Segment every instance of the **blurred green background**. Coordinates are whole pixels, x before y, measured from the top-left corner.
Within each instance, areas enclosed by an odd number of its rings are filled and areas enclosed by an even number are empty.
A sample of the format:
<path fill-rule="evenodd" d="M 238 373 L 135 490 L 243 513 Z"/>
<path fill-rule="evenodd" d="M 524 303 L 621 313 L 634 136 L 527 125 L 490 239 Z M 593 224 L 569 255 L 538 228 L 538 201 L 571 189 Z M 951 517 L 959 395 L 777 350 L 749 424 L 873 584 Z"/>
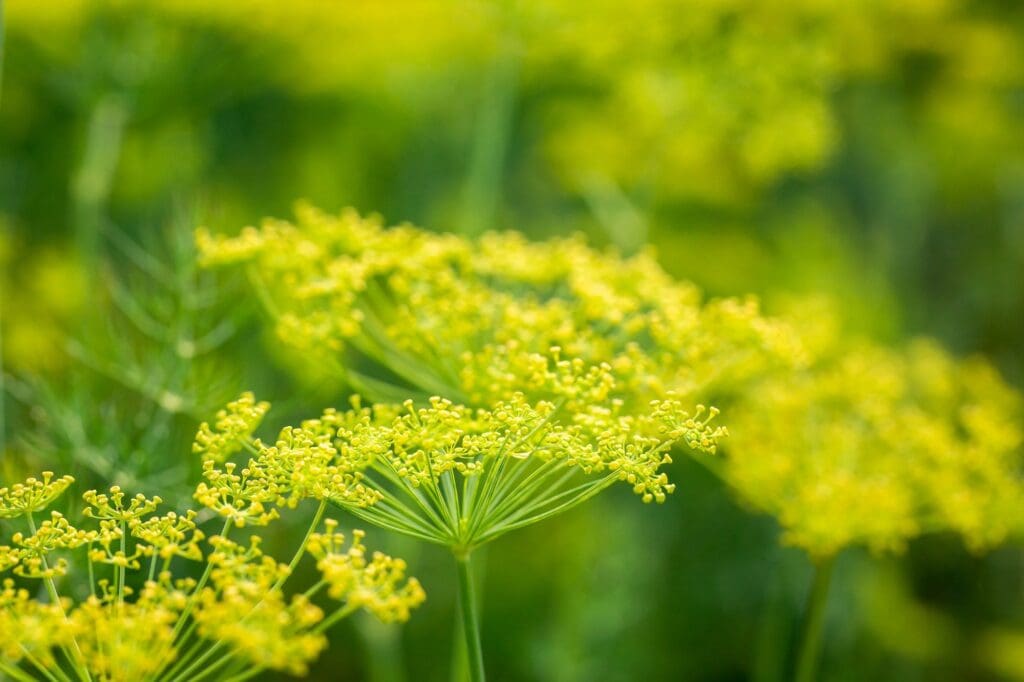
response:
<path fill-rule="evenodd" d="M 1012 0 L 795 0 L 783 3 L 748 0 L 562 0 L 333 2 L 326 0 L 8 0 L 0 114 L 0 338 L 4 370 L 0 434 L 4 481 L 43 466 L 146 490 L 187 489 L 198 466 L 186 460 L 197 423 L 245 388 L 275 403 L 271 427 L 345 400 L 336 390 L 302 384 L 274 348 L 250 301 L 194 266 L 190 234 L 198 224 L 231 233 L 268 215 L 286 217 L 300 197 L 331 211 L 349 206 L 439 230 L 517 229 L 537 238 L 577 231 L 627 252 L 653 244 L 665 269 L 714 295 L 756 293 L 777 311 L 796 295 L 834 300 L 848 330 L 888 342 L 922 333 L 936 336 L 958 353 L 987 353 L 1018 387 L 1024 380 L 1024 6 Z M 663 507 L 641 508 L 613 492 L 570 514 L 511 536 L 488 550 L 483 597 L 485 653 L 494 680 L 783 680 L 810 571 L 799 552 L 779 548 L 773 522 L 737 506 L 721 483 L 691 461 L 681 461 L 672 475 L 681 488 Z M 842 556 L 829 612 L 822 680 L 1024 680 L 1024 554 L 1018 546 L 975 557 L 951 538 L 933 537 L 913 544 L 906 558 L 880 559 L 853 551 Z M 312 679 L 449 680 L 453 594 L 445 557 L 376 532 L 370 539 L 407 558 L 429 593 L 428 603 L 402 631 L 358 623 L 338 631 Z"/>

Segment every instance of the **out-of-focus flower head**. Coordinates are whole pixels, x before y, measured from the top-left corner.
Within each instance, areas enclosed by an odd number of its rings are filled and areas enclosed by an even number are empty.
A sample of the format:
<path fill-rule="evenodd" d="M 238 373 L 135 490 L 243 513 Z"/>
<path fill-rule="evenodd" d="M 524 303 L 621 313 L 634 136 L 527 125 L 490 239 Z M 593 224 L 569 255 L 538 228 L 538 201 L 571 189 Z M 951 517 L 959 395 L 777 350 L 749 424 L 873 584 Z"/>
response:
<path fill-rule="evenodd" d="M 724 475 L 747 502 L 776 516 L 783 529 L 785 541 L 820 557 L 831 556 L 848 545 L 863 544 L 879 551 L 900 551 L 908 540 L 922 533 L 947 530 L 961 534 L 969 546 L 978 550 L 994 546 L 1024 528 L 1024 480 L 1021 476 L 1021 399 L 990 366 L 980 361 L 958 362 L 931 341 L 917 341 L 898 351 L 865 344 L 833 355 L 805 371 L 775 375 L 752 388 L 746 401 L 736 405 Z"/>
<path fill-rule="evenodd" d="M 3 364 L 10 370 L 35 372 L 59 370 L 67 364 L 68 358 L 64 348 L 69 327 L 84 312 L 85 296 L 84 275 L 79 263 L 71 252 L 63 249 L 46 248 L 33 250 L 7 237 L 6 231 L 0 229 L 0 328 Z"/>
<path fill-rule="evenodd" d="M 1024 82 L 1020 35 L 1013 9 L 980 9 L 960 0 L 901 2 L 814 0 L 770 4 L 748 0 L 649 0 L 628 4 L 606 0 L 525 0 L 513 3 L 433 0 L 346 4 L 304 0 L 289 3 L 255 0 L 243 4 L 180 0 L 133 2 L 129 0 L 14 0 L 9 7 L 11 30 L 27 36 L 64 59 L 73 59 L 85 25 L 97 15 L 111 15 L 125 23 L 141 14 L 152 18 L 143 28 L 178 26 L 183 33 L 203 29 L 231 38 L 236 49 L 264 55 L 259 70 L 244 77 L 298 91 L 350 93 L 427 116 L 460 83 L 484 91 L 501 64 L 515 64 L 509 87 L 519 92 L 539 130 L 538 143 L 555 176 L 570 193 L 592 195 L 608 188 L 735 206 L 791 176 L 820 171 L 843 144 L 845 93 L 856 88 L 898 91 L 912 106 L 908 115 L 949 180 L 972 180 L 962 167 L 980 171 L 1021 139 L 1014 122 L 1013 94 Z M 130 67 L 113 63 L 110 71 L 132 79 Z"/>

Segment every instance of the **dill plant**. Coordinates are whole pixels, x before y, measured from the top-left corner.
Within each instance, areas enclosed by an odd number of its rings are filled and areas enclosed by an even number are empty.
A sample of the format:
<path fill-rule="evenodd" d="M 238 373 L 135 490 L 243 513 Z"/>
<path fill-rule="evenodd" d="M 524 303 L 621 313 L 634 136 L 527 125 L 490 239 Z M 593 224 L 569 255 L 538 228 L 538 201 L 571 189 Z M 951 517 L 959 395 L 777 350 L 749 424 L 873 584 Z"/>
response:
<path fill-rule="evenodd" d="M 0 550 L 0 571 L 14 573 L 0 587 L 0 672 L 16 680 L 46 679 L 55 682 L 102 680 L 181 682 L 209 678 L 243 680 L 269 669 L 301 676 L 326 645 L 325 630 L 361 608 L 386 622 L 405 621 L 425 596 L 416 578 L 405 578 L 405 562 L 379 553 L 368 554 L 358 529 L 347 539 L 337 531 L 337 521 L 323 518 L 326 504 L 323 500 L 290 563 L 281 563 L 261 550 L 261 536 L 246 529 L 266 526 L 279 516 L 279 507 L 294 507 L 305 497 L 317 497 L 300 474 L 285 480 L 279 474 L 311 454 L 299 447 L 264 455 L 247 469 L 246 485 L 238 485 L 226 460 L 240 441 L 246 448 L 261 413 L 247 396 L 233 404 L 236 430 L 225 429 L 215 447 L 209 428 L 201 433 L 195 449 L 206 457 L 207 481 L 195 490 L 202 509 L 159 514 L 160 497 L 129 496 L 116 485 L 107 492 L 86 491 L 82 524 L 74 525 L 61 512 L 51 511 L 45 520 L 37 520 L 73 483 L 71 476 L 57 477 L 50 473 L 0 490 L 0 517 L 8 524 L 23 524 Z M 304 591 L 285 592 L 289 577 L 306 553 L 315 560 L 319 578 Z M 88 573 L 85 596 L 76 600 L 60 588 L 83 574 Z M 224 521 L 218 532 L 206 536 L 199 523 L 215 515 Z M 18 583 L 41 582 L 48 599 L 38 599 Z M 219 478 L 208 473 L 215 462 L 226 470 Z M 203 567 L 200 578 L 189 577 L 189 565 Z M 252 406 L 244 415 L 239 406 Z"/>
<path fill-rule="evenodd" d="M 177 499 L 192 486 L 189 461 L 178 457 L 153 457 L 154 452 L 187 450 L 199 423 L 234 395 L 240 348 L 232 345 L 246 314 L 207 273 L 197 268 L 190 231 L 171 226 L 139 241 L 112 226 L 103 232 L 112 262 L 95 283 L 93 305 L 86 309 L 72 292 L 86 289 L 72 253 L 54 254 L 51 265 L 30 268 L 42 291 L 51 291 L 50 297 L 35 297 L 35 290 L 26 290 L 26 298 L 39 308 L 39 326 L 23 315 L 15 316 L 5 333 L 28 334 L 24 342 L 42 351 L 53 348 L 54 364 L 48 369 L 10 357 L 6 378 L 11 434 L 4 456 L 23 473 L 45 468 L 72 473 L 82 488 L 116 485 L 133 490 L 159 490 L 168 499 Z M 60 329 L 51 329 L 45 320 L 58 297 L 71 307 Z"/>

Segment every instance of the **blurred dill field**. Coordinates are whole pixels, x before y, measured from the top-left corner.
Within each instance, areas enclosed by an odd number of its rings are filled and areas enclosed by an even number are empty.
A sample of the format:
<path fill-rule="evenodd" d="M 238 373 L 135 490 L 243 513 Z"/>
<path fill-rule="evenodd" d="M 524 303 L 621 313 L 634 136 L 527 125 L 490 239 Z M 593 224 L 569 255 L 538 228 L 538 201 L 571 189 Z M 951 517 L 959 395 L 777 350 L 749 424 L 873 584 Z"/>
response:
<path fill-rule="evenodd" d="M 941 681 L 1024 681 L 1024 4 L 1010 0 L 590 0 L 4 0 L 0 113 L 0 573 L 0 679 L 23 680 L 448 680 Z"/>

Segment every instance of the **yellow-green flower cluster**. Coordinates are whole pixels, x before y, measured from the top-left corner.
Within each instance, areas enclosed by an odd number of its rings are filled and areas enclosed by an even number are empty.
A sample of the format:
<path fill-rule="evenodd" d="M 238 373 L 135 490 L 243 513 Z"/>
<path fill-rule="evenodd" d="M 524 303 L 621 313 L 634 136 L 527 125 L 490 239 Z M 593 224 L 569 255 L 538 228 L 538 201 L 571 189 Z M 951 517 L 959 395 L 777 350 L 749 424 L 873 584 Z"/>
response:
<path fill-rule="evenodd" d="M 362 484 L 362 475 L 355 464 L 341 459 L 329 433 L 325 431 L 322 423 L 307 423 L 300 427 L 285 427 L 280 433 L 274 445 L 268 446 L 257 440 L 246 444 L 256 453 L 242 469 L 234 462 L 226 462 L 220 467 L 215 459 L 206 459 L 203 464 L 203 482 L 196 487 L 195 499 L 237 527 L 248 525 L 266 525 L 278 517 L 277 507 L 293 508 L 304 499 L 347 501 L 363 506 L 374 503 L 380 495 Z M 330 415 L 325 415 L 324 423 L 329 423 Z"/>
<path fill-rule="evenodd" d="M 397 403 L 415 392 L 444 396 L 474 406 L 488 406 L 521 390 L 533 399 L 563 399 L 562 386 L 581 386 L 573 373 L 607 366 L 615 379 L 616 397 L 626 400 L 628 410 L 643 410 L 651 397 L 663 397 L 669 392 L 697 401 L 767 367 L 800 363 L 805 355 L 798 335 L 783 321 L 762 316 L 754 299 L 727 299 L 704 302 L 695 286 L 669 278 L 649 252 L 626 258 L 612 251 L 594 250 L 577 237 L 533 243 L 514 233 L 489 234 L 477 240 L 426 231 L 407 225 L 387 228 L 376 218 L 363 218 L 351 210 L 333 217 L 307 206 L 299 206 L 297 223 L 267 219 L 260 229 L 248 228 L 232 239 L 197 231 L 199 252 L 204 265 L 244 264 L 254 287 L 276 320 L 278 336 L 320 371 L 332 367 L 363 394 Z M 383 369 L 373 375 L 361 369 L 368 360 Z"/>
<path fill-rule="evenodd" d="M 149 551 L 161 560 L 166 562 L 175 557 L 198 561 L 202 559 L 202 551 L 200 543 L 206 536 L 196 526 L 196 511 L 189 510 L 184 514 L 180 515 L 172 511 L 162 516 L 153 516 L 135 523 L 131 529 L 132 535 L 140 540 Z"/>
<path fill-rule="evenodd" d="M 705 452 L 714 452 L 725 430 L 710 423 L 716 413 L 699 406 L 694 416 L 684 410 L 682 402 L 674 398 L 653 401 L 644 415 L 623 414 L 621 401 L 606 397 L 615 388 L 606 366 L 590 370 L 580 368 L 563 374 L 557 401 L 530 401 L 520 392 L 487 408 L 471 408 L 436 396 L 419 408 L 410 399 L 401 406 L 383 404 L 363 408 L 357 400 L 350 411 L 327 410 L 320 418 L 284 429 L 275 447 L 253 441 L 256 453 L 241 470 L 230 462 L 219 468 L 209 459 L 195 497 L 234 525 L 267 523 L 283 508 L 307 498 L 333 503 L 372 523 L 464 552 L 509 531 L 547 518 L 585 501 L 618 480 L 627 483 L 645 502 L 662 501 L 674 488 L 661 468 L 671 461 L 669 450 L 678 442 Z"/>
<path fill-rule="evenodd" d="M 1020 27 L 962 2 L 879 3 L 868 1 L 800 0 L 796 2 L 649 0 L 640 4 L 543 0 L 523 4 L 528 34 L 526 41 L 539 67 L 558 59 L 581 87 L 545 102 L 550 117 L 543 144 L 565 185 L 599 199 L 602 192 L 637 189 L 677 198 L 736 205 L 786 176 L 820 170 L 842 142 L 842 102 L 834 96 L 840 88 L 895 83 L 907 100 L 915 102 L 914 121 L 924 130 L 944 169 L 956 174 L 958 165 L 943 149 L 970 150 L 970 162 L 996 158 L 998 141 L 1021 143 L 1005 95 L 1022 84 Z M 927 59 L 933 67 L 911 93 L 900 82 L 916 59 Z"/>
<path fill-rule="evenodd" d="M 377 552 L 367 560 L 360 533 L 348 553 L 340 553 L 340 537 L 330 521 L 325 536 L 313 533 L 322 518 L 323 505 L 290 564 L 282 564 L 260 552 L 258 535 L 239 543 L 227 537 L 235 524 L 229 523 L 209 540 L 197 526 L 197 512 L 157 514 L 161 499 L 128 495 L 116 485 L 106 493 L 91 490 L 82 495 L 87 504 L 82 515 L 92 527 L 78 529 L 56 510 L 37 527 L 34 517 L 66 490 L 72 479 L 45 476 L 0 490 L 0 502 L 5 518 L 24 523 L 28 530 L 11 533 L 9 546 L 0 547 L 0 572 L 12 571 L 19 580 L 42 580 L 49 599 L 34 598 L 11 577 L 4 580 L 0 594 L 0 675 L 14 679 L 91 679 L 128 682 L 189 679 L 234 664 L 246 676 L 267 668 L 302 675 L 326 645 L 324 630 L 361 607 L 387 621 L 404 621 L 425 597 L 417 580 L 405 577 L 405 563 Z M 282 587 L 308 547 L 317 560 L 323 578 L 310 589 L 288 597 Z M 77 603 L 59 594 L 55 577 L 71 576 L 87 565 L 90 596 Z M 200 580 L 174 577 L 175 563 L 183 560 L 206 564 Z M 240 437 L 236 423 L 221 419 L 228 434 Z M 279 491 L 278 484 L 261 477 L 268 490 Z"/>
<path fill-rule="evenodd" d="M 12 565 L 16 574 L 24 577 L 49 579 L 66 574 L 68 566 L 67 561 L 63 557 L 57 558 L 55 562 L 47 560 L 49 555 L 60 550 L 75 549 L 98 539 L 97 533 L 74 528 L 62 514 L 53 510 L 49 519 L 42 522 L 37 529 L 33 527 L 29 535 L 17 531 L 11 537 L 13 548 L 7 547 L 3 548 L 9 557 L 5 563 Z"/>
<path fill-rule="evenodd" d="M 989 548 L 1024 529 L 1024 480 L 1022 473 L 1020 398 L 982 361 L 957 362 L 932 342 L 918 341 L 899 351 L 864 345 L 832 355 L 806 371 L 769 377 L 749 392 L 749 399 L 736 406 L 724 475 L 748 502 L 775 515 L 784 529 L 785 540 L 818 557 L 829 557 L 850 544 L 865 544 L 876 550 L 900 550 L 908 540 L 923 532 L 949 530 L 962 534 L 969 546 L 976 549 Z"/>
<path fill-rule="evenodd" d="M 302 594 L 295 595 L 290 601 L 273 586 L 288 575 L 288 567 L 263 554 L 259 548 L 259 538 L 253 536 L 247 546 L 219 536 L 213 539 L 215 550 L 210 559 L 210 584 L 201 593 L 195 615 L 199 634 L 205 639 L 233 649 L 260 668 L 272 668 L 296 674 L 305 674 L 308 662 L 315 659 L 326 645 L 326 638 L 314 628 L 324 617 L 323 611 Z"/>
<path fill-rule="evenodd" d="M 67 629 L 66 642 L 78 647 L 83 661 L 92 676 L 100 680 L 141 680 L 154 679 L 170 665 L 176 656 L 173 645 L 174 625 L 188 600 L 187 592 L 169 584 L 165 575 L 158 581 L 147 582 L 135 600 L 119 600 L 114 592 L 108 590 L 98 595 L 90 595 L 86 600 L 69 612 L 67 624 L 56 627 L 56 632 Z M 125 587 L 124 594 L 129 595 L 132 591 Z"/>
<path fill-rule="evenodd" d="M 256 401 L 252 393 L 247 392 L 218 412 L 213 427 L 206 422 L 202 423 L 193 443 L 193 453 L 207 459 L 222 462 L 244 447 L 260 424 L 270 404 Z"/>
<path fill-rule="evenodd" d="M 426 597 L 417 579 L 404 580 L 406 563 L 376 551 L 368 561 L 365 547 L 362 543 L 365 534 L 358 530 L 354 531 L 350 545 L 345 549 L 345 536 L 336 532 L 337 522 L 328 519 L 325 523 L 325 532 L 311 535 L 307 547 L 308 551 L 318 562 L 317 566 L 328 586 L 328 594 L 335 598 L 347 595 L 348 603 L 367 610 L 384 622 L 403 622 L 410 617 L 410 609 L 420 604 Z"/>
<path fill-rule="evenodd" d="M 37 661 L 40 667 L 51 668 L 57 665 L 54 650 L 68 645 L 67 630 L 63 604 L 42 602 L 34 598 L 27 589 L 17 587 L 13 579 L 5 578 L 0 589 L 0 661 L 4 661 L 1 670 L 8 674 L 7 666 L 14 666 L 23 661 Z"/>
<path fill-rule="evenodd" d="M 542 427 L 527 442 L 530 461 L 593 475 L 596 480 L 618 470 L 646 500 L 661 500 L 671 489 L 660 472 L 661 443 L 648 450 L 643 438 L 681 439 L 696 451 L 715 449 L 706 423 L 683 413 L 682 402 L 727 394 L 741 426 L 722 471 L 744 500 L 777 516 L 789 541 L 823 557 L 853 543 L 894 551 L 922 532 L 951 528 L 975 548 L 990 547 L 1024 527 L 1020 469 L 1018 397 L 984 364 L 955 362 L 933 344 L 919 341 L 900 351 L 871 346 L 844 347 L 830 331 L 762 316 L 755 300 L 731 299 L 703 302 L 694 286 L 670 279 L 647 253 L 630 258 L 592 249 L 577 238 L 533 243 L 514 233 L 488 234 L 476 240 L 403 226 L 391 228 L 348 211 L 335 218 L 302 206 L 296 224 L 273 220 L 231 239 L 198 232 L 200 251 L 207 264 L 242 263 L 276 320 L 281 339 L 344 374 L 354 386 L 380 398 L 418 390 L 448 397 L 397 415 L 393 406 L 323 417 L 338 429 L 334 447 L 360 487 L 356 499 L 331 498 L 366 520 L 445 544 L 470 547 L 547 513 L 536 488 L 515 499 L 524 509 L 488 505 L 488 475 L 503 479 L 512 461 L 499 443 L 517 440 L 503 416 L 513 414 Z M 379 366 L 375 378 L 361 373 L 369 359 Z M 607 454 L 636 452 L 635 460 Z M 690 425 L 672 432 L 667 423 Z"/>
<path fill-rule="evenodd" d="M 55 479 L 53 472 L 43 472 L 42 479 L 30 478 L 23 483 L 17 483 L 10 487 L 0 488 L 0 518 L 14 518 L 45 509 L 70 486 L 74 479 L 70 476 L 65 476 Z"/>
<path fill-rule="evenodd" d="M 839 132 L 830 97 L 835 82 L 840 78 L 844 54 L 836 39 L 836 13 L 829 2 L 761 3 L 744 1 L 696 2 L 689 0 L 652 0 L 633 7 L 613 2 L 547 2 L 546 26 L 564 43 L 562 59 L 577 68 L 572 73 L 589 88 L 583 95 L 560 96 L 548 104 L 550 125 L 544 143 L 552 164 L 568 187 L 590 196 L 622 188 L 704 201 L 736 203 L 785 175 L 819 168 L 838 142 Z M 868 14 L 862 3 L 856 3 L 856 14 Z"/>

